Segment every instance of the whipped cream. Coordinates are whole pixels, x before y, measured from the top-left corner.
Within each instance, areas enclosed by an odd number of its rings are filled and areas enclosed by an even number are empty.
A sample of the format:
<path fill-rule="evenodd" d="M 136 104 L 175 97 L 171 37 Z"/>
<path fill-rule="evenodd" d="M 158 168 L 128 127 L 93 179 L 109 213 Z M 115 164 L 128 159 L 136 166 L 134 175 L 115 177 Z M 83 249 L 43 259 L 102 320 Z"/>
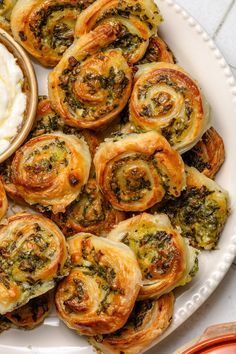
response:
<path fill-rule="evenodd" d="M 12 139 L 17 135 L 19 126 L 20 126 L 23 120 L 25 109 L 26 111 L 26 103 L 27 99 L 26 95 L 23 91 L 22 85 L 23 87 L 24 78 L 22 70 L 16 62 L 16 58 L 12 55 L 4 45 L 0 43 L 0 154 L 4 152 L 8 148 L 10 144 Z"/>

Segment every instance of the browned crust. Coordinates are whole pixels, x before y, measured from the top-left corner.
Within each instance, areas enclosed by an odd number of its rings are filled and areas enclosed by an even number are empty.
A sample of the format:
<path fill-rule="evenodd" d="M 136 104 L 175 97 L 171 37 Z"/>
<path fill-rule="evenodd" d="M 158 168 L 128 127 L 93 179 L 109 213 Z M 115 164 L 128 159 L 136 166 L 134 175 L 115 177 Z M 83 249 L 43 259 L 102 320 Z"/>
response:
<path fill-rule="evenodd" d="M 213 179 L 217 173 L 220 169 L 225 160 L 225 153 L 224 142 L 222 138 L 216 130 L 212 127 L 206 131 L 202 138 L 191 150 L 184 154 L 183 158 L 186 163 L 190 166 L 192 166 L 196 168 L 202 173 L 208 177 Z"/>
<path fill-rule="evenodd" d="M 143 63 L 160 62 L 175 63 L 176 61 L 174 56 L 172 52 L 166 43 L 159 35 L 155 35 L 150 38 L 148 47 L 144 57 L 140 62 L 142 65 Z"/>

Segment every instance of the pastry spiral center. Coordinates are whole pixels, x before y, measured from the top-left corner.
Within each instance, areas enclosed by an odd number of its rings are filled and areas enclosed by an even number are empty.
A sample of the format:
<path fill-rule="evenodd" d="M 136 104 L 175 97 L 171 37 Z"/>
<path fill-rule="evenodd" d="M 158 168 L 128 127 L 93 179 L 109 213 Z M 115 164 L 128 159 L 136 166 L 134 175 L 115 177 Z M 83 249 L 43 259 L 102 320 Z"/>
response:
<path fill-rule="evenodd" d="M 159 119 L 161 120 L 166 119 L 163 123 L 164 126 L 169 123 L 183 111 L 184 107 L 184 102 L 183 95 L 172 87 L 164 83 L 158 82 L 154 79 L 147 82 L 145 86 L 145 94 L 142 86 L 139 90 L 139 95 L 140 115 L 148 119 Z"/>
<path fill-rule="evenodd" d="M 160 279 L 168 274 L 171 270 L 173 266 L 176 251 L 174 244 L 172 240 L 172 235 L 164 231 L 159 230 L 157 231 L 153 225 L 149 225 L 143 224 L 142 227 L 136 229 L 135 231 L 129 232 L 123 240 L 124 243 L 130 247 L 134 251 L 137 256 L 138 262 L 144 279 L 155 280 Z"/>
<path fill-rule="evenodd" d="M 47 230 L 37 223 L 30 224 L 18 226 L 17 230 L 13 228 L 5 241 L 0 244 L 1 259 L 0 262 L 0 268 L 2 272 L 10 276 L 16 281 L 26 281 L 35 282 L 41 278 L 41 274 L 47 269 L 56 255 L 58 246 L 54 236 Z"/>
<path fill-rule="evenodd" d="M 159 181 L 158 173 L 153 164 L 152 159 L 144 155 L 135 154 L 131 154 L 127 156 L 118 156 L 115 160 L 110 162 L 107 167 L 107 170 L 111 170 L 110 189 L 119 201 L 130 203 L 137 201 L 141 201 L 146 198 L 150 198 L 152 195 L 152 188 L 155 183 L 156 178 L 160 183 L 160 194 L 164 195 L 164 190 L 161 185 L 161 181 Z"/>
<path fill-rule="evenodd" d="M 65 101 L 69 105 L 70 109 L 75 115 L 83 118 L 83 120 L 92 121 L 100 118 L 108 114 L 119 106 L 120 102 L 123 102 L 127 90 L 126 89 L 129 84 L 129 79 L 123 69 L 123 64 L 125 60 L 120 51 L 114 51 L 116 50 L 105 53 L 99 53 L 87 59 L 82 63 L 77 62 L 75 58 L 71 57 L 69 60 L 74 69 L 69 70 L 60 77 L 61 85 L 65 90 Z"/>
<path fill-rule="evenodd" d="M 97 223 L 105 220 L 105 213 L 103 205 L 104 201 L 100 194 L 96 191 L 95 190 L 94 195 L 92 192 L 84 194 L 79 203 L 75 203 L 77 204 L 71 209 L 70 216 L 70 218 L 76 222 L 84 227 L 88 227 L 88 226 L 97 224 Z"/>
<path fill-rule="evenodd" d="M 70 156 L 70 152 L 66 147 L 66 143 L 62 140 L 56 139 L 52 141 L 45 141 L 40 145 L 34 149 L 25 154 L 23 164 L 24 168 L 24 172 L 27 176 L 31 182 L 31 186 L 44 185 L 51 181 L 52 178 L 57 176 L 69 163 Z"/>
<path fill-rule="evenodd" d="M 54 1 L 45 1 L 43 5 L 41 5 L 34 10 L 30 15 L 29 19 L 29 23 L 30 29 L 35 37 L 40 41 L 41 45 L 53 49 L 58 55 L 62 55 L 67 48 L 73 43 L 74 37 L 74 29 L 77 17 L 79 13 L 93 2 L 92 0 L 88 1 L 87 0 L 77 1 L 61 1 L 60 2 Z"/>

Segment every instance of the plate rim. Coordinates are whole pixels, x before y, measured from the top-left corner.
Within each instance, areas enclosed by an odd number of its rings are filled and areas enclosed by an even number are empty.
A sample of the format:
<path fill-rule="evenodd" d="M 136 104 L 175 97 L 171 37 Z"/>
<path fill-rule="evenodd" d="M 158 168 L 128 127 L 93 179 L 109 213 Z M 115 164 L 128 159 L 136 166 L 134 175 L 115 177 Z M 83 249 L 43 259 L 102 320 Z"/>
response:
<path fill-rule="evenodd" d="M 223 255 L 224 259 L 217 265 L 213 273 L 208 277 L 204 281 L 201 285 L 199 290 L 192 295 L 184 306 L 180 307 L 174 317 L 175 325 L 173 329 L 171 326 L 158 338 L 141 352 L 143 353 L 155 347 L 159 343 L 166 338 L 176 330 L 200 308 L 213 293 L 226 275 L 234 261 L 236 254 L 236 231 L 231 236 L 226 250 Z M 234 106 L 236 112 L 236 79 L 232 71 L 223 54 L 211 36 L 207 32 L 205 28 L 201 25 L 199 21 L 194 18 L 185 8 L 174 0 L 154 0 L 158 6 L 158 2 L 165 3 L 168 7 L 172 8 L 177 15 L 182 16 L 184 20 L 192 30 L 195 30 L 196 34 L 202 37 L 203 41 L 208 45 L 209 49 L 213 52 L 215 57 L 224 73 L 226 81 L 229 86 L 229 93 L 232 97 L 232 106 Z"/>

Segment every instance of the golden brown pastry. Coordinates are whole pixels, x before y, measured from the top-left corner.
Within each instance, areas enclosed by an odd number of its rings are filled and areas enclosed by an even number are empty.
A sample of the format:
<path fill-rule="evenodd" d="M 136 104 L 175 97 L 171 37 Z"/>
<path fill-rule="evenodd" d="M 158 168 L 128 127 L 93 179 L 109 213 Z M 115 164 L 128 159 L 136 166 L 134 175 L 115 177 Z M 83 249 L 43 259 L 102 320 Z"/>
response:
<path fill-rule="evenodd" d="M 181 228 L 181 235 L 189 239 L 191 244 L 195 247 L 203 248 L 208 250 L 215 248 L 222 230 L 226 222 L 229 212 L 229 202 L 228 193 L 224 190 L 215 182 L 204 175 L 194 168 L 186 167 L 187 177 L 187 188 L 178 199 L 174 199 L 166 204 L 162 209 L 169 217 L 173 226 Z"/>
<path fill-rule="evenodd" d="M 14 6 L 16 2 L 16 0 L 1 0 L 0 3 L 0 28 L 1 28 L 11 34 L 10 19 L 11 13 Z"/>
<path fill-rule="evenodd" d="M 56 225 L 50 220 L 40 215 L 27 213 L 17 214 L 9 218 L 7 224 L 0 227 L 0 271 L 1 275 L 0 282 L 0 314 L 6 314 L 25 304 L 31 299 L 45 293 L 54 287 L 56 280 L 66 274 L 67 270 L 64 267 L 67 260 L 67 252 L 65 239 L 62 233 Z"/>
<path fill-rule="evenodd" d="M 134 124 L 142 129 L 147 130 L 153 129 L 162 133 L 173 147 L 181 153 L 185 152 L 193 147 L 200 139 L 209 124 L 209 108 L 196 82 L 181 68 L 177 64 L 163 63 L 152 63 L 140 65 L 137 75 L 137 80 L 133 89 L 130 101 L 130 119 Z"/>
<path fill-rule="evenodd" d="M 63 120 L 53 109 L 51 105 L 50 100 L 46 97 L 48 96 L 39 96 L 38 106 L 37 109 L 35 121 L 32 129 L 30 133 L 30 138 L 39 136 L 45 134 L 54 132 L 59 131 L 63 131 L 63 129 L 65 125 Z"/>
<path fill-rule="evenodd" d="M 42 206 L 44 210 L 51 210 L 53 213 L 64 212 L 66 207 L 77 198 L 81 191 L 81 189 L 87 182 L 89 175 L 91 159 L 88 147 L 85 141 L 73 135 L 67 135 L 60 132 L 47 134 L 31 139 L 17 151 L 12 163 L 12 179 L 18 190 L 22 198 L 29 204 Z"/>
<path fill-rule="evenodd" d="M 73 42 L 74 38 L 74 28 L 77 17 L 80 12 L 95 1 L 93 0 L 45 0 L 19 0 L 13 10 L 11 18 L 11 28 L 15 39 L 34 57 L 42 64 L 49 67 L 54 66 L 57 64 L 65 51 Z"/>
<path fill-rule="evenodd" d="M 165 295 L 158 299 L 142 301 L 136 302 L 135 306 L 125 326 L 113 333 L 106 335 L 102 335 L 90 338 L 89 341 L 97 351 L 106 354 L 137 354 L 142 352 L 146 348 L 167 329 L 171 322 L 173 313 L 174 297 L 172 293 Z"/>
<path fill-rule="evenodd" d="M 186 152 L 183 156 L 184 161 L 190 166 L 197 168 L 201 172 L 205 175 L 210 178 L 214 178 L 217 173 L 224 162 L 225 158 L 225 153 L 224 144 L 223 140 L 216 130 L 212 127 L 206 131 L 202 138 L 190 151 Z"/>
<path fill-rule="evenodd" d="M 25 204 L 25 202 L 23 198 L 21 196 L 12 180 L 12 167 L 11 169 L 12 161 L 13 157 L 10 157 L 0 165 L 0 178 L 8 197 L 12 199 L 14 201 L 22 205 L 23 204 Z"/>
<path fill-rule="evenodd" d="M 94 158 L 97 182 L 106 199 L 111 203 L 114 208 L 125 211 L 144 211 L 162 200 L 165 196 L 172 195 L 178 197 L 185 186 L 185 175 L 183 162 L 179 154 L 174 150 L 170 146 L 166 139 L 155 131 L 152 131 L 140 134 L 133 134 L 117 136 L 107 140 L 99 146 Z"/>
<path fill-rule="evenodd" d="M 0 178 L 0 220 L 5 216 L 8 206 L 8 202 L 5 190 L 2 182 Z"/>
<path fill-rule="evenodd" d="M 172 52 L 168 46 L 162 38 L 158 35 L 155 35 L 151 37 L 149 41 L 149 45 L 145 54 L 145 55 L 138 64 L 144 64 L 148 63 L 157 62 L 176 63 L 175 58 Z"/>
<path fill-rule="evenodd" d="M 125 214 L 112 208 L 112 206 L 108 203 L 99 190 L 95 178 L 90 178 L 79 198 L 67 208 L 65 213 L 60 213 L 54 216 L 53 219 L 61 229 L 64 235 L 69 236 L 73 235 L 79 232 L 87 232 L 92 233 L 98 236 L 105 235 L 119 222 L 125 218 Z"/>
<path fill-rule="evenodd" d="M 197 270 L 197 251 L 193 247 L 189 246 L 188 240 L 184 239 L 172 226 L 168 217 L 164 214 L 158 214 L 154 215 L 143 213 L 119 223 L 108 235 L 108 239 L 123 243 L 130 247 L 134 252 L 137 258 L 142 274 L 142 287 L 139 294 L 139 299 L 157 298 L 164 294 L 169 292 L 180 285 L 184 285 L 192 280 L 193 270 Z"/>
<path fill-rule="evenodd" d="M 53 293 L 50 291 L 38 297 L 31 299 L 28 303 L 12 312 L 6 314 L 5 316 L 11 323 L 13 325 L 18 328 L 28 329 L 32 329 L 42 323 L 45 318 L 49 313 L 52 307 L 53 303 Z"/>
<path fill-rule="evenodd" d="M 98 146 L 100 142 L 99 138 L 93 131 L 85 130 L 80 131 L 77 129 L 66 125 L 64 121 L 55 111 L 52 107 L 50 100 L 45 96 L 40 96 L 39 99 L 36 117 L 35 122 L 30 134 L 30 138 L 40 136 L 44 134 L 56 132 L 61 131 L 66 134 L 70 135 L 75 135 L 79 137 L 83 136 L 87 143 L 90 151 L 91 156 L 93 157 Z"/>
<path fill-rule="evenodd" d="M 106 49 L 109 43 L 114 41 L 121 28 L 117 25 L 112 25 L 108 23 L 86 34 L 76 41 L 66 52 L 59 63 L 49 75 L 49 96 L 54 109 L 64 120 L 67 125 L 81 128 L 94 129 L 98 128 L 112 121 L 125 106 L 129 98 L 131 92 L 132 78 L 132 70 L 128 65 L 120 49 Z"/>
<path fill-rule="evenodd" d="M 0 315 L 0 333 L 5 330 L 12 328 L 25 329 L 32 329 L 42 323 L 45 318 L 49 313 L 52 307 L 53 303 L 53 294 L 51 290 L 49 292 L 32 299 L 26 304 L 24 306 L 20 307 L 13 311 L 8 313 L 3 316 Z"/>
<path fill-rule="evenodd" d="M 80 37 L 84 34 L 92 30 L 98 26 L 105 23 L 117 23 L 122 27 L 116 40 L 110 44 L 110 48 L 121 48 L 125 56 L 129 62 L 134 63 L 143 57 L 147 48 L 151 35 L 156 33 L 158 25 L 163 21 L 158 8 L 153 0 L 97 0 L 89 7 L 79 15 L 75 29 L 75 36 Z"/>
<path fill-rule="evenodd" d="M 58 313 L 67 326 L 78 331 L 81 334 L 89 336 L 114 332 L 123 326 L 126 322 L 132 310 L 140 288 L 141 280 L 141 273 L 136 259 L 134 254 L 126 245 L 103 238 L 94 236 L 90 234 L 82 233 L 67 239 L 72 260 L 73 267 L 68 276 L 60 282 L 55 295 L 55 300 Z"/>

